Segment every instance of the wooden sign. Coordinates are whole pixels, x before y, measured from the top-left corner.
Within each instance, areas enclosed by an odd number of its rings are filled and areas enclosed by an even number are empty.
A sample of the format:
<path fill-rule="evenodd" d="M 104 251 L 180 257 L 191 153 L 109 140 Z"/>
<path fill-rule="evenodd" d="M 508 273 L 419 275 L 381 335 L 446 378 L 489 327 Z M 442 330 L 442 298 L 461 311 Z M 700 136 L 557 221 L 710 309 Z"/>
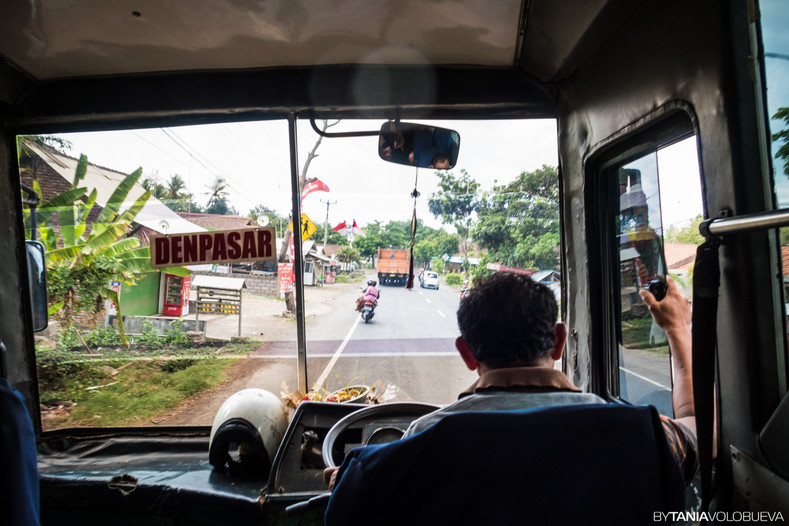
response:
<path fill-rule="evenodd" d="M 246 229 L 151 236 L 151 266 L 155 268 L 204 264 L 223 264 L 254 261 L 273 260 L 277 259 L 275 230 L 272 226 Z"/>

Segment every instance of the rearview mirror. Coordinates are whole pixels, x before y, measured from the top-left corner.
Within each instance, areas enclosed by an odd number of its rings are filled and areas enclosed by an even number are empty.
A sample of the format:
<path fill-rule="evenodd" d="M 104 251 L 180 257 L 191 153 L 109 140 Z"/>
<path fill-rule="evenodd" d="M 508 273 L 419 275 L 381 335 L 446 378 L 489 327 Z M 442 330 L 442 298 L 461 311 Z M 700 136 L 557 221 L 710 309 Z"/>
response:
<path fill-rule="evenodd" d="M 445 170 L 453 168 L 458 160 L 460 138 L 458 132 L 448 129 L 412 123 L 396 122 L 387 122 L 382 125 L 380 132 L 378 149 L 380 158 L 386 161 L 404 165 Z"/>
<path fill-rule="evenodd" d="M 26 245 L 29 286 L 29 291 L 32 309 L 33 327 L 34 332 L 39 332 L 47 328 L 48 322 L 47 290 L 46 281 L 45 251 L 43 245 L 39 242 L 27 240 Z"/>

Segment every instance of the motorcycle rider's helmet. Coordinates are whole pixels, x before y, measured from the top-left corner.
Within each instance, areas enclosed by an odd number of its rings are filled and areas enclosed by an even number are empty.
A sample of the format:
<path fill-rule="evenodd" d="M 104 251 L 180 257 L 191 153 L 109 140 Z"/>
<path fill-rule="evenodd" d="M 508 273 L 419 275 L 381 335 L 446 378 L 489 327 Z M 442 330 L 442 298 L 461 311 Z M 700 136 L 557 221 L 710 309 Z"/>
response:
<path fill-rule="evenodd" d="M 368 286 L 375 286 L 375 281 L 373 280 L 368 280 L 367 283 Z"/>
<path fill-rule="evenodd" d="M 214 468 L 240 477 L 264 480 L 268 477 L 275 454 L 284 436 L 288 423 L 285 406 L 277 396 L 266 390 L 253 388 L 239 391 L 226 400 L 220 408 L 214 420 L 210 436 L 209 461 Z"/>

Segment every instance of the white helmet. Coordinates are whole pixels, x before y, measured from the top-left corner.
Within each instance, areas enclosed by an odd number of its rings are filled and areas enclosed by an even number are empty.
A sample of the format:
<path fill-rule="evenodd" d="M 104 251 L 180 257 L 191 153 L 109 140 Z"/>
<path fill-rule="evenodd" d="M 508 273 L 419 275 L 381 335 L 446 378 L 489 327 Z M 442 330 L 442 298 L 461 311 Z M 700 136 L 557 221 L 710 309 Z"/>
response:
<path fill-rule="evenodd" d="M 252 388 L 237 392 L 225 401 L 215 417 L 210 436 L 209 461 L 214 468 L 249 478 L 263 479 L 267 478 L 276 453 L 288 425 L 285 406 L 277 396 L 263 389 Z M 234 459 L 229 450 L 231 446 L 236 447 L 238 455 Z"/>

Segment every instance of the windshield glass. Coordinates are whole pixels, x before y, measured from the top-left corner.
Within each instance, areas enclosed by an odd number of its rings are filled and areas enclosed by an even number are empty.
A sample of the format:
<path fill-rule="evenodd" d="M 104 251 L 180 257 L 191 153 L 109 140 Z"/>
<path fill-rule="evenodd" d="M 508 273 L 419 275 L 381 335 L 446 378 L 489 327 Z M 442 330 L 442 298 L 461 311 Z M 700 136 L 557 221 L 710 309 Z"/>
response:
<path fill-rule="evenodd" d="M 292 202 L 287 122 L 275 121 L 19 137 L 21 180 L 41 195 L 33 232 L 33 210 L 25 206 L 27 237 L 41 240 L 47 251 L 51 327 L 39 339 L 36 347 L 43 430 L 71 427 L 210 425 L 220 405 L 234 392 L 250 387 L 268 389 L 295 405 L 304 398 L 343 401 L 369 394 L 378 401 L 403 400 L 449 403 L 475 379 L 453 348 L 458 332 L 455 315 L 465 280 L 503 269 L 526 272 L 549 285 L 559 298 L 560 277 L 556 124 L 553 120 L 510 121 L 419 121 L 457 131 L 461 139 L 457 165 L 451 170 L 417 169 L 381 161 L 376 137 L 320 138 L 307 121 L 298 121 L 301 221 L 306 328 L 307 392 L 300 391 L 297 361 L 297 325 L 294 318 L 291 207 Z M 245 243 L 244 230 L 273 228 L 272 257 L 259 261 L 151 269 L 148 248 L 161 235 L 171 255 L 189 252 L 181 234 L 210 240 L 215 251 L 223 235 L 231 252 L 230 231 L 239 231 L 239 250 L 265 252 Z M 316 121 L 328 131 L 378 130 L 382 121 Z M 357 299 L 377 294 L 372 318 L 363 320 Z M 404 285 L 413 264 L 413 289 Z"/>

